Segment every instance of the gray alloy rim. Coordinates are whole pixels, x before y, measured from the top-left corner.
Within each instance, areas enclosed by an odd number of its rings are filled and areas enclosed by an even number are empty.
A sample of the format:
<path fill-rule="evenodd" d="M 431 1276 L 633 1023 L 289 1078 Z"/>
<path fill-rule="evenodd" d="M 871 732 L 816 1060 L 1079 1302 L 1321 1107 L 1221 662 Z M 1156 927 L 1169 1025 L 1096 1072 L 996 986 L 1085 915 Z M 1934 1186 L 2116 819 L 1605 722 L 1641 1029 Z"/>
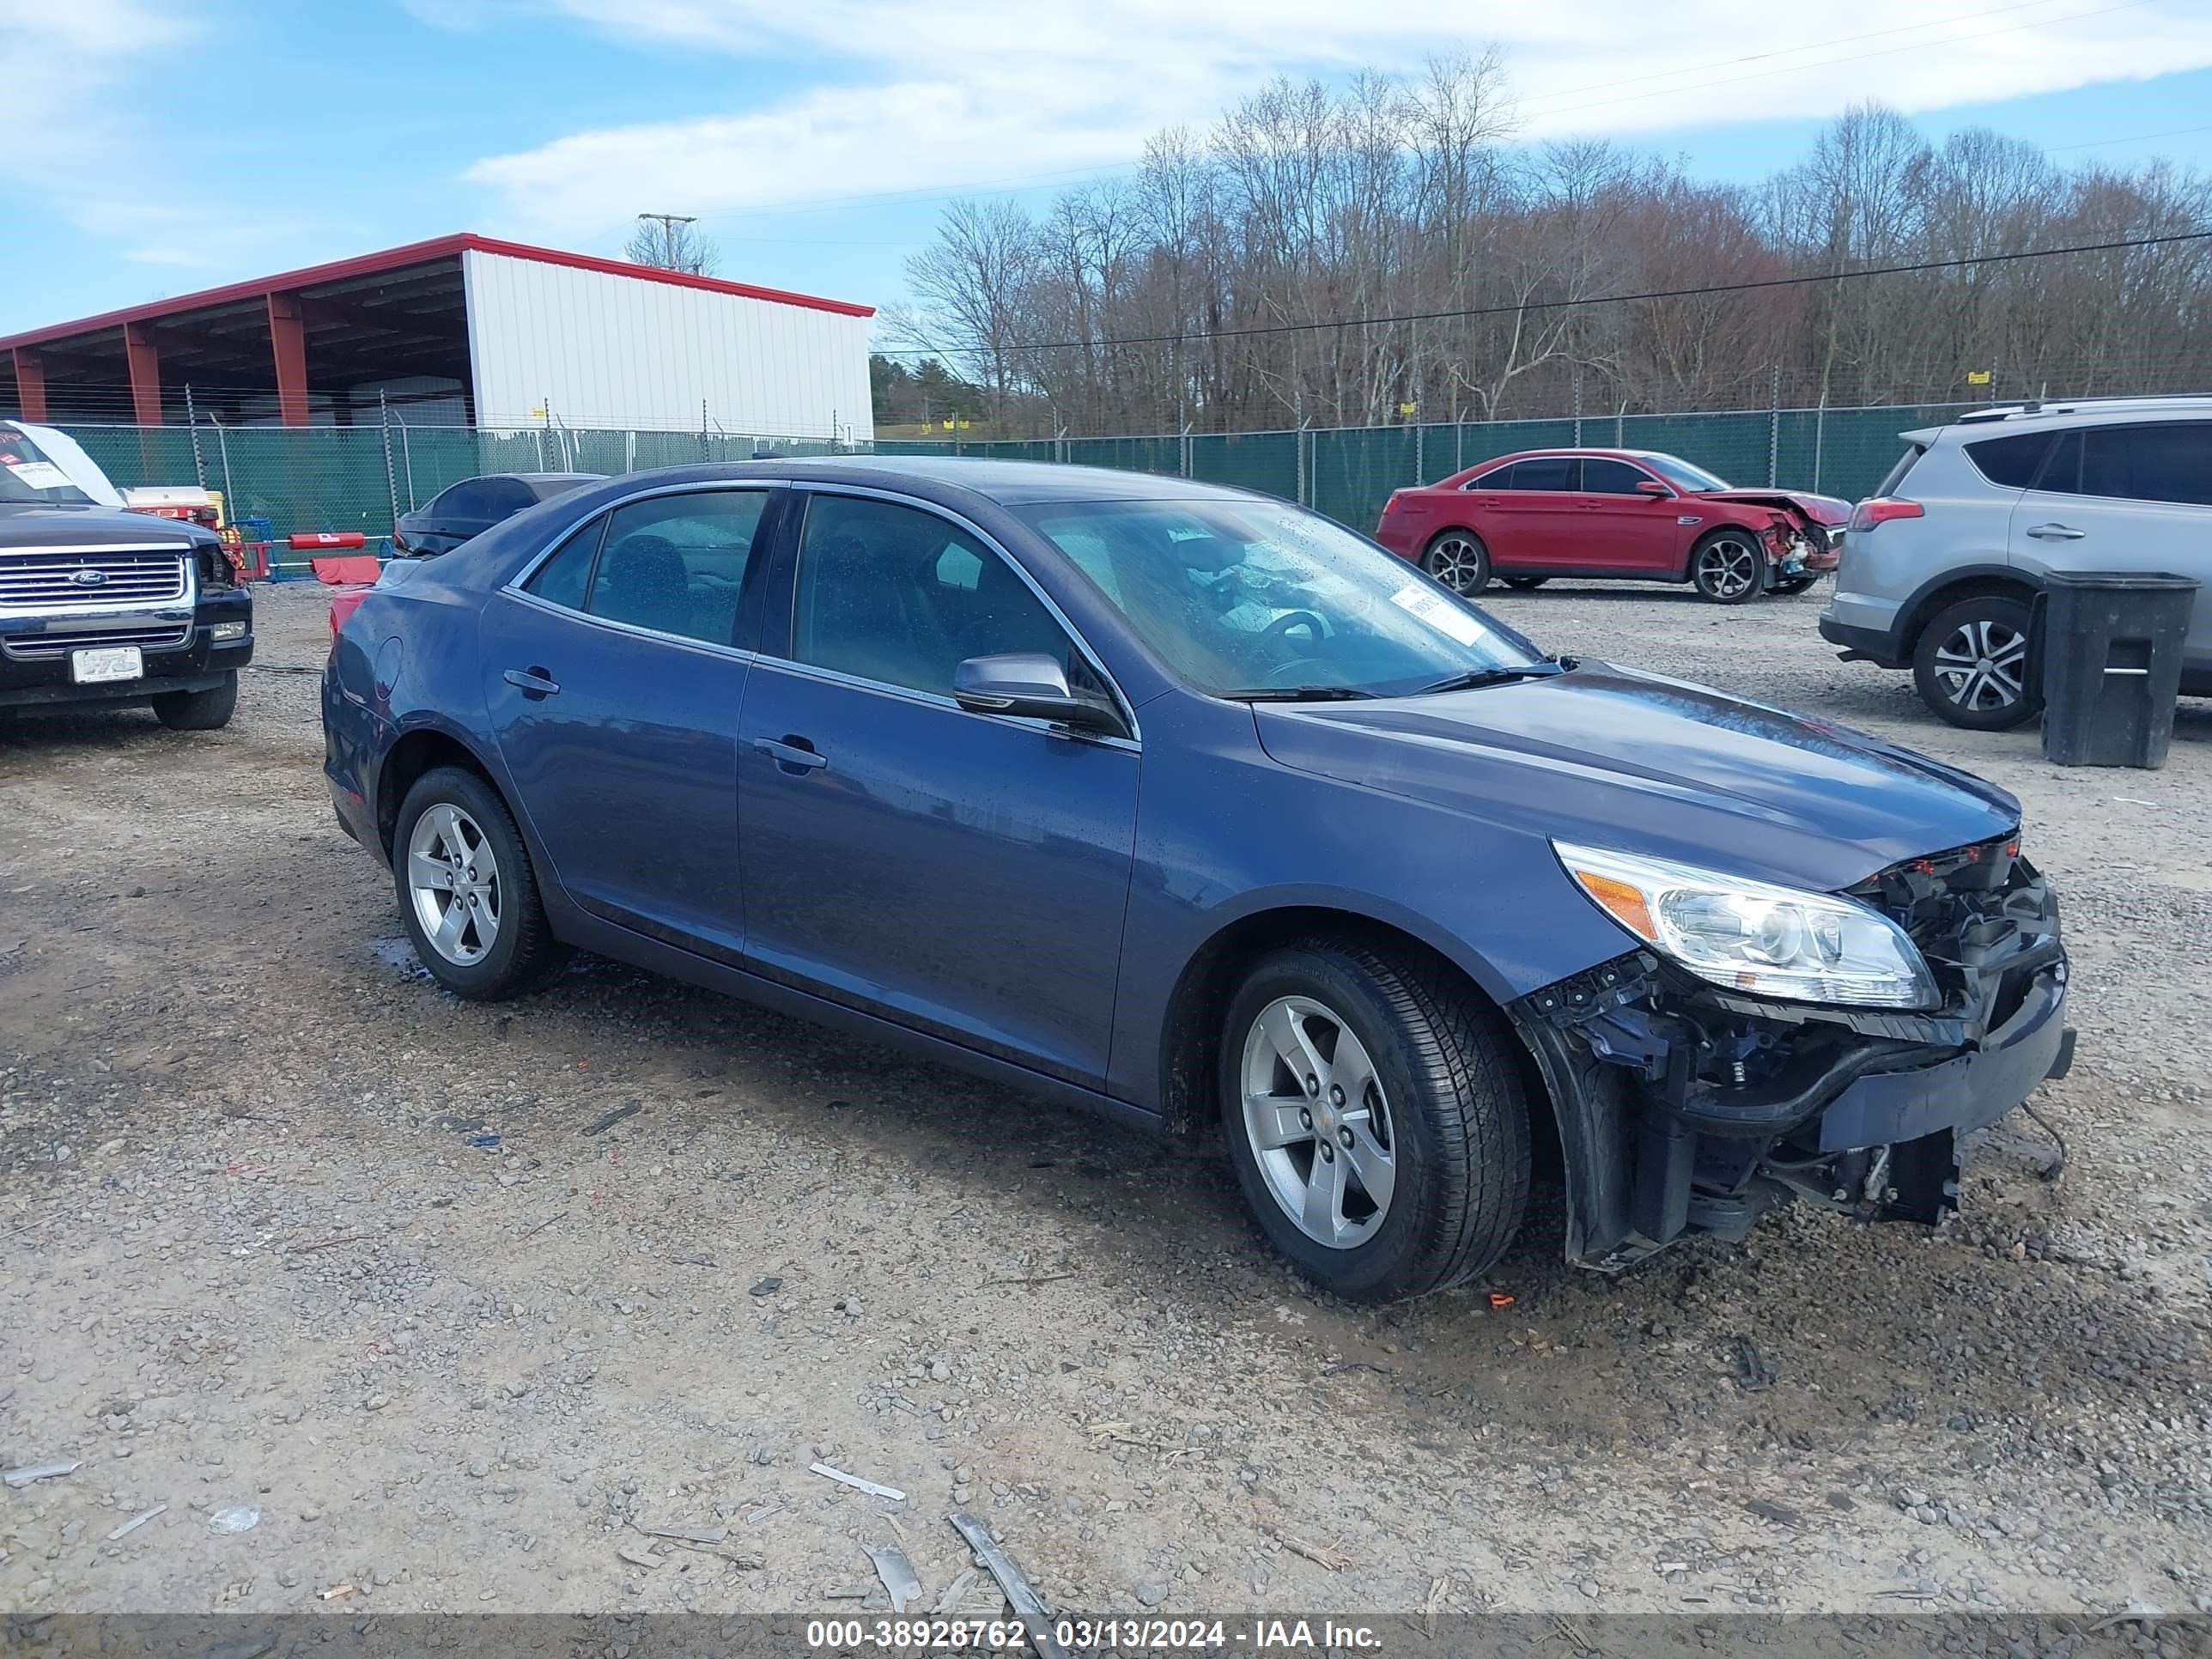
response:
<path fill-rule="evenodd" d="M 1723 538 L 1710 544 L 1698 556 L 1698 575 L 1700 587 L 1717 599 L 1734 599 L 1750 590 L 1758 577 L 1759 556 L 1755 550 L 1737 538 Z"/>
<path fill-rule="evenodd" d="M 1430 553 L 1431 573 L 1455 592 L 1465 594 L 1474 591 L 1481 574 L 1482 552 L 1471 538 L 1452 535 L 1438 541 Z"/>
<path fill-rule="evenodd" d="M 451 964 L 466 967 L 480 963 L 495 944 L 500 932 L 502 894 L 496 857 L 480 825 L 464 810 L 446 802 L 431 806 L 416 822 L 408 847 L 407 881 L 417 921 L 431 948 Z"/>
<path fill-rule="evenodd" d="M 1389 1214 L 1395 1182 L 1395 1136 L 1387 1102 L 1370 1058 L 1347 1024 L 1324 1004 L 1293 995 L 1273 1001 L 1258 1015 L 1247 1036 L 1243 1059 L 1243 1119 L 1250 1149 L 1272 1198 L 1305 1236 L 1332 1249 L 1354 1249 L 1372 1237 Z"/>
<path fill-rule="evenodd" d="M 1945 695 L 1961 709 L 1985 713 L 2015 706 L 2022 697 L 2027 641 L 2025 635 L 2002 622 L 1979 618 L 1960 625 L 1935 653 L 1935 675 Z"/>

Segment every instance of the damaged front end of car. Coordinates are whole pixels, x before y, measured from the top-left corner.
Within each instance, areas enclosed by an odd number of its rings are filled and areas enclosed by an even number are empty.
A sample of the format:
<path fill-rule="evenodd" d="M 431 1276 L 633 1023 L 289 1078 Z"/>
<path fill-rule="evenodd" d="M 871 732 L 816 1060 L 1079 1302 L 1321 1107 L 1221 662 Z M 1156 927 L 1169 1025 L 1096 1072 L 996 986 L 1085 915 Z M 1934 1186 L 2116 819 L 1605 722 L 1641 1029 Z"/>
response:
<path fill-rule="evenodd" d="M 1509 1010 L 1536 1060 L 1558 1115 L 1568 1194 L 1567 1258 L 1600 1271 L 1620 1271 L 1691 1232 L 1741 1237 L 1764 1213 L 1798 1197 L 1868 1219 L 1935 1223 L 1958 1206 L 1960 1138 L 2015 1109 L 2044 1079 L 2065 1075 L 2075 1036 L 2063 1020 L 2068 968 L 2054 893 L 2008 836 L 1904 862 L 1826 900 L 1872 910 L 1908 939 L 1925 972 L 1910 1006 L 1854 1006 L 1778 996 L 1725 983 L 1709 963 L 1696 971 L 1657 942 L 1537 990 Z"/>

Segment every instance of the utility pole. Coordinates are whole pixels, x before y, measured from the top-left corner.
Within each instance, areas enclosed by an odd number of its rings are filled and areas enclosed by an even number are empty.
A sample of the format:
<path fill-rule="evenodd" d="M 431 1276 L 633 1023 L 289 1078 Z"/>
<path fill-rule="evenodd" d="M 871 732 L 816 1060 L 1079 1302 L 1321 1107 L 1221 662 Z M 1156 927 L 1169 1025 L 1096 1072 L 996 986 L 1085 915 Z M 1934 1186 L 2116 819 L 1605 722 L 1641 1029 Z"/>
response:
<path fill-rule="evenodd" d="M 676 252 L 677 226 L 687 227 L 697 222 L 696 216 L 641 213 L 635 216 L 640 222 L 656 223 L 660 227 L 660 245 L 665 260 L 672 263 Z"/>

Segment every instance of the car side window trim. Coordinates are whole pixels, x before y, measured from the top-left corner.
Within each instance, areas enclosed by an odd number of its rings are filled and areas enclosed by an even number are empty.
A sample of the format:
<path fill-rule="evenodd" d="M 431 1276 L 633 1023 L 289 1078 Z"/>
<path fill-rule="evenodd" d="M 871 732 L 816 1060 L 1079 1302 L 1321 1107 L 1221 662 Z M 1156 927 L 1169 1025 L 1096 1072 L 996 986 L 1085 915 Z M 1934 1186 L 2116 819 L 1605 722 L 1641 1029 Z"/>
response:
<path fill-rule="evenodd" d="M 879 501 L 933 516 L 968 535 L 1003 562 L 1036 599 L 1112 698 L 1132 734 L 1127 739 L 1104 733 L 1084 732 L 1083 739 L 1111 746 L 1140 747 L 1141 733 L 1134 707 L 1085 637 L 1025 567 L 993 534 L 953 510 L 914 496 L 855 485 L 800 483 L 795 484 L 787 534 L 782 538 L 781 580 L 771 594 L 770 604 L 780 604 L 777 639 L 762 639 L 757 653 L 762 659 L 807 675 L 893 696 L 1033 731 L 1053 730 L 1053 722 L 1031 717 L 1003 715 L 963 708 L 951 697 L 800 661 L 793 655 L 796 624 L 797 568 L 804 541 L 805 516 L 815 497 L 835 496 Z"/>
<path fill-rule="evenodd" d="M 747 480 L 738 483 L 695 482 L 642 490 L 607 503 L 583 522 L 556 535 L 521 565 L 497 591 L 503 595 L 551 614 L 641 638 L 669 642 L 750 660 L 760 654 L 755 648 L 735 642 L 745 635 L 748 615 L 747 595 L 757 590 L 773 558 L 782 519 L 777 495 L 790 489 L 786 480 Z M 602 532 L 584 592 L 584 605 L 588 607 L 605 546 L 605 532 L 617 513 L 635 503 L 673 495 L 765 492 L 769 496 L 755 532 L 758 555 L 749 558 L 744 584 L 735 614 L 731 641 L 717 641 L 653 629 L 557 604 L 528 590 L 527 585 L 543 567 L 567 546 L 572 537 L 597 523 Z"/>

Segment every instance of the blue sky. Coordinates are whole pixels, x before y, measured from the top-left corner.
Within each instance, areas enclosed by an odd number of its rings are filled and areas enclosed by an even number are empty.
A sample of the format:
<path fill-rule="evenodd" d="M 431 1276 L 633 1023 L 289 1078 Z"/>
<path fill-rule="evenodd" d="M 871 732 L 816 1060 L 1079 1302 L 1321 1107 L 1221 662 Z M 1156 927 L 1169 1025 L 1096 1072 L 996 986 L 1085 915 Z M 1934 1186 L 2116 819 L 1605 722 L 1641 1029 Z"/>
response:
<path fill-rule="evenodd" d="M 694 213 L 720 247 L 722 275 L 883 305 L 901 297 L 902 270 L 950 196 L 1013 187 L 1042 204 L 1061 182 L 1127 167 L 1147 134 L 1173 122 L 1203 127 L 1224 105 L 1278 72 L 1340 78 L 1360 65 L 1407 70 L 1439 48 L 1500 46 L 1530 138 L 1599 133 L 1682 156 L 1707 177 L 1752 179 L 1800 155 L 1821 118 L 1859 97 L 1883 97 L 1933 133 L 1984 124 L 2053 149 L 2060 161 L 2127 162 L 2155 154 L 2212 167 L 2212 0 L 1577 0 L 1552 9 L 1485 0 L 354 0 L 343 4 L 246 0 L 64 0 L 14 15 L 0 41 L 0 83 L 9 89 L 0 334 L 463 228 L 611 255 L 639 210 Z"/>

